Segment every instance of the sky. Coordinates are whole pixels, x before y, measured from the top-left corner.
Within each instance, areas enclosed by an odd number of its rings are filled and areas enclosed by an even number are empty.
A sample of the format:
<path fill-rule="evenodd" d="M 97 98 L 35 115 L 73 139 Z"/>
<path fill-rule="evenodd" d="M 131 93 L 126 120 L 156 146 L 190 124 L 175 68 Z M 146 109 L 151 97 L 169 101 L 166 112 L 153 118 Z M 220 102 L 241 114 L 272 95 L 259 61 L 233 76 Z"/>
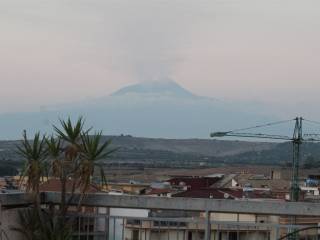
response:
<path fill-rule="evenodd" d="M 124 86 L 143 81 L 161 80 L 170 77 L 196 94 L 231 101 L 257 102 L 266 105 L 280 113 L 292 116 L 303 113 L 320 118 L 318 111 L 320 77 L 320 1 L 314 0 L 125 0 L 0 0 L 0 113 L 8 112 L 40 110 L 46 106 L 105 96 Z"/>

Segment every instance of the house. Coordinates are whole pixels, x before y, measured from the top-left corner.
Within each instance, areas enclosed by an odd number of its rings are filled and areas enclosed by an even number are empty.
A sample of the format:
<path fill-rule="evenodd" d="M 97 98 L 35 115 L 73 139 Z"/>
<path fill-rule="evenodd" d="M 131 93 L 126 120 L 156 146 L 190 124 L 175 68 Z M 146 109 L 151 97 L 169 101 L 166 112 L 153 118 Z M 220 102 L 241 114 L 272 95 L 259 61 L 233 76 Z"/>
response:
<path fill-rule="evenodd" d="M 11 179 L 13 186 L 14 186 L 20 190 L 22 191 L 26 191 L 28 181 L 28 177 L 27 176 L 21 177 L 23 176 L 13 176 Z M 44 176 L 40 178 L 40 183 L 42 183 L 47 182 L 50 178 Z"/>
<path fill-rule="evenodd" d="M 222 177 L 176 177 L 168 180 L 167 181 L 171 186 L 173 188 L 182 188 L 185 190 L 190 190 L 204 188 L 208 188 L 212 186 L 214 184 L 221 180 Z"/>
<path fill-rule="evenodd" d="M 268 177 L 268 176 L 249 174 L 240 174 L 235 176 L 232 180 L 232 182 L 231 187 L 235 187 L 242 188 L 249 187 L 255 189 L 267 189 L 272 191 L 275 190 L 285 190 L 289 191 L 290 189 L 290 180 L 282 179 L 274 179 Z"/>
<path fill-rule="evenodd" d="M 172 193 L 175 192 L 173 189 L 167 189 L 155 188 L 151 188 L 146 191 L 145 195 L 157 197 L 171 197 Z"/>
<path fill-rule="evenodd" d="M 106 184 L 102 186 L 102 190 L 105 191 L 109 192 L 111 191 L 115 192 L 116 191 L 128 194 L 137 195 L 144 194 L 146 189 L 150 186 L 150 184 L 142 183 L 140 183 L 131 181 L 127 183 L 121 183 L 109 182 Z"/>

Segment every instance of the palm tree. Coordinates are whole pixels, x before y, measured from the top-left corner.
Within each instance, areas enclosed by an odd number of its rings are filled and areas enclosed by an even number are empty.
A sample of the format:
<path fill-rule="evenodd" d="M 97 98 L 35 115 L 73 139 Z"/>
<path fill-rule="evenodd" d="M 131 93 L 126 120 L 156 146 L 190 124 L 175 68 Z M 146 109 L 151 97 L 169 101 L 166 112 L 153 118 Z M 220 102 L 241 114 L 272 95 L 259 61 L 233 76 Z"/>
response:
<path fill-rule="evenodd" d="M 48 151 L 47 151 L 45 143 L 45 136 L 41 137 L 39 132 L 35 134 L 34 138 L 32 143 L 28 140 L 26 130 L 23 133 L 23 140 L 21 141 L 21 145 L 17 146 L 18 153 L 26 160 L 25 165 L 21 173 L 20 180 L 22 183 L 27 177 L 27 182 L 26 189 L 28 192 L 32 192 L 35 196 L 39 195 L 39 187 L 41 178 L 45 172 L 45 159 L 46 161 Z"/>
<path fill-rule="evenodd" d="M 60 119 L 61 129 L 57 126 L 53 126 L 58 138 L 60 140 L 59 145 L 61 144 L 62 151 L 64 155 L 60 162 L 60 170 L 61 194 L 61 215 L 65 216 L 67 212 L 69 204 L 72 201 L 74 193 L 77 187 L 77 181 L 74 179 L 78 178 L 75 175 L 77 167 L 80 148 L 81 136 L 82 131 L 83 133 L 84 121 L 80 116 L 74 125 L 69 117 L 66 121 Z M 67 191 L 66 186 L 69 178 L 73 179 L 71 195 L 67 201 Z M 54 151 L 58 150 L 57 144 L 56 140 L 51 140 L 50 142 Z"/>
<path fill-rule="evenodd" d="M 51 210 L 41 210 L 39 215 L 35 208 L 26 208 L 19 211 L 18 212 L 20 222 L 18 227 L 12 227 L 11 229 L 15 231 L 19 232 L 23 235 L 26 240 L 72 240 L 72 229 L 61 222 L 61 218 L 57 215 Z"/>
<path fill-rule="evenodd" d="M 46 143 L 48 151 L 48 155 L 49 155 L 51 161 L 49 163 L 50 171 L 49 171 L 53 176 L 58 178 L 61 177 L 63 169 L 63 159 L 61 155 L 62 151 L 61 139 L 59 138 L 60 137 L 56 138 L 52 135 L 50 138 L 46 138 Z"/>
<path fill-rule="evenodd" d="M 79 148 L 79 144 L 81 140 L 81 133 L 83 132 L 84 122 L 83 117 L 79 117 L 75 125 L 74 125 L 69 117 L 66 121 L 60 119 L 60 123 L 63 129 L 59 129 L 57 126 L 53 126 L 54 129 L 57 134 L 57 136 L 67 143 L 69 143 L 68 144 L 65 149 L 65 155 L 67 159 L 67 160 L 72 161 L 78 156 Z M 91 129 L 87 130 L 88 131 Z"/>
<path fill-rule="evenodd" d="M 78 201 L 78 210 L 80 210 L 85 193 L 87 192 L 91 183 L 91 180 L 95 173 L 95 170 L 99 168 L 102 182 L 106 182 L 102 165 L 99 160 L 104 159 L 117 149 L 110 150 L 108 149 L 111 143 L 111 141 L 102 142 L 102 132 L 95 133 L 91 137 L 90 133 L 91 127 L 87 130 L 83 130 L 84 126 L 84 122 L 81 116 L 74 125 L 69 117 L 66 121 L 60 120 L 62 128 L 54 127 L 58 137 L 63 141 L 63 151 L 65 155 L 64 161 L 61 165 L 63 170 L 60 179 L 62 188 L 61 191 L 61 210 L 62 222 L 69 223 L 64 220 L 67 214 L 68 208 L 73 200 L 76 189 L 79 189 L 81 195 Z M 57 157 L 59 152 L 57 147 L 58 141 L 51 138 L 49 142 L 53 146 L 48 148 L 53 150 L 53 152 Z M 66 186 L 69 178 L 72 180 L 72 188 L 68 198 L 66 193 L 67 191 Z M 72 218 L 68 220 L 72 220 Z"/>
<path fill-rule="evenodd" d="M 111 140 L 102 143 L 102 132 L 98 132 L 91 136 L 88 131 L 87 133 L 82 133 L 81 138 L 81 146 L 79 167 L 79 171 L 78 173 L 80 181 L 79 185 L 82 193 L 85 193 L 88 189 L 89 185 L 91 184 L 91 180 L 94 175 L 97 168 L 100 170 L 100 177 L 102 183 L 106 181 L 104 173 L 102 164 L 101 164 L 100 160 L 106 159 L 109 155 L 118 149 L 110 149 Z"/>
<path fill-rule="evenodd" d="M 24 239 L 29 240 L 40 240 L 42 239 L 41 234 L 41 229 L 40 225 L 41 221 L 39 221 L 40 217 L 39 218 L 38 211 L 34 208 L 24 208 L 26 209 L 21 209 L 18 211 L 19 221 L 19 226 L 12 227 L 11 229 L 18 232 L 24 236 Z"/>
<path fill-rule="evenodd" d="M 20 185 L 27 177 L 26 191 L 32 193 L 34 204 L 34 208 L 31 209 L 33 210 L 21 212 L 20 215 L 21 225 L 27 225 L 31 231 L 21 228 L 22 229 L 16 228 L 15 230 L 19 231 L 24 234 L 27 239 L 33 240 L 41 239 L 39 234 L 39 227 L 41 223 L 41 209 L 39 189 L 41 179 L 45 174 L 46 170 L 46 166 L 47 150 L 45 143 L 45 136 L 41 136 L 39 132 L 35 134 L 32 142 L 28 140 L 26 131 L 24 129 L 23 134 L 23 138 L 20 145 L 17 146 L 17 151 L 25 160 L 25 165 L 21 173 L 20 178 Z"/>
<path fill-rule="evenodd" d="M 22 220 L 22 225 L 30 224 L 34 227 L 32 231 L 25 232 L 25 235 L 31 237 L 31 239 L 59 240 L 70 240 L 74 217 L 67 216 L 69 206 L 71 206 L 77 187 L 80 191 L 80 199 L 77 199 L 78 209 L 80 210 L 83 198 L 88 190 L 96 170 L 100 169 L 101 182 L 106 182 L 102 165 L 100 160 L 107 158 L 113 152 L 118 149 L 109 149 L 111 141 L 102 142 L 102 131 L 91 135 L 89 133 L 91 129 L 84 130 L 84 121 L 81 116 L 74 125 L 69 117 L 66 121 L 60 120 L 61 128 L 53 126 L 57 136 L 45 137 L 41 137 L 39 133 L 35 134 L 33 142 L 28 141 L 26 132 L 23 133 L 23 138 L 21 146 L 18 146 L 18 151 L 25 160 L 25 167 L 21 174 L 22 178 L 28 177 L 27 190 L 35 195 L 35 201 L 34 212 L 27 212 L 21 216 Z M 49 175 L 59 179 L 61 184 L 61 201 L 59 210 L 53 207 L 48 209 L 42 209 L 40 203 L 39 186 L 42 178 L 46 173 Z M 67 181 L 72 180 L 72 191 L 67 193 Z"/>

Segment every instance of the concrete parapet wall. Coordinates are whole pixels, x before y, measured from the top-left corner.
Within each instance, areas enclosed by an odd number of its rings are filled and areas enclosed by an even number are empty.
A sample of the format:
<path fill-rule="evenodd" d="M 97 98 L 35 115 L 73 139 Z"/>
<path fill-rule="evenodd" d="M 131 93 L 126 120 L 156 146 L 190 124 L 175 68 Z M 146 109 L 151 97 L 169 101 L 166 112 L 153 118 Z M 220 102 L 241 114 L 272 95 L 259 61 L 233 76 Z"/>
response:
<path fill-rule="evenodd" d="M 32 198 L 31 194 L 23 193 L 1 193 L 0 196 L 0 203 L 2 207 L 6 208 L 18 206 L 18 207 L 25 206 L 26 206 L 32 203 Z"/>
<path fill-rule="evenodd" d="M 1 228 L 0 226 L 1 232 L 0 239 L 3 240 L 22 240 L 23 238 L 24 237 L 20 234 L 21 233 L 12 229 L 15 227 L 17 227 L 17 223 L 19 222 L 18 210 L 20 209 L 14 208 L 10 209 L 3 209 L 1 212 L 1 218 L 0 222 L 1 224 Z"/>
<path fill-rule="evenodd" d="M 206 199 L 184 198 L 153 197 L 139 196 L 126 196 L 124 195 L 118 196 L 101 193 L 95 194 L 88 194 L 82 203 L 87 206 L 106 207 L 131 208 L 140 209 L 154 209 L 173 210 L 207 212 L 242 213 L 255 214 L 278 215 L 312 216 L 320 216 L 320 203 L 290 202 L 257 201 L 243 200 L 226 200 Z M 44 194 L 44 201 L 47 202 L 59 203 L 60 193 L 48 192 Z M 75 204 L 77 201 L 77 196 L 75 199 Z"/>

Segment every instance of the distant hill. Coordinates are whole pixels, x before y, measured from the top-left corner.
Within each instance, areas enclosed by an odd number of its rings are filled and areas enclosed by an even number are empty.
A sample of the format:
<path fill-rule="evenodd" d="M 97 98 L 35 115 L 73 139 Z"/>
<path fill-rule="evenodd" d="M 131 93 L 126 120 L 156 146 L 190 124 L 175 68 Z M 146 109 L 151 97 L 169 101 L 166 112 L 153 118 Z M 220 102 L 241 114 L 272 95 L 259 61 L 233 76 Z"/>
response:
<path fill-rule="evenodd" d="M 238 141 L 224 141 L 218 140 L 196 139 L 172 139 L 150 138 L 142 138 L 127 136 L 110 136 L 105 138 L 111 138 L 114 146 L 119 147 L 125 149 L 132 149 L 130 150 L 140 149 L 158 151 L 166 151 L 181 154 L 189 154 L 216 157 L 232 156 L 248 152 L 260 152 L 265 150 L 269 150 L 275 148 L 277 144 L 273 143 L 265 143 Z"/>
<path fill-rule="evenodd" d="M 104 139 L 112 139 L 112 147 L 120 149 L 108 159 L 104 161 L 108 166 L 141 168 L 148 167 L 187 167 L 235 165 L 249 164 L 256 165 L 290 165 L 292 157 L 292 144 L 288 143 L 267 143 L 211 140 L 201 139 L 182 139 L 138 138 L 130 136 L 105 136 Z M 21 162 L 21 158 L 16 154 L 15 149 L 19 141 L 0 141 L 0 164 L 7 166 L 11 162 L 14 167 L 20 166 L 16 164 Z M 312 157 L 314 161 L 310 163 L 320 164 L 320 144 L 307 143 L 303 145 L 302 152 L 303 162 L 300 164 L 303 165 L 306 159 Z"/>
<path fill-rule="evenodd" d="M 40 130 L 44 132 L 50 133 L 53 124 L 57 124 L 59 118 L 65 118 L 69 116 L 76 118 L 80 115 L 84 116 L 87 120 L 87 124 L 95 127 L 95 129 L 102 129 L 104 133 L 112 135 L 129 134 L 135 136 L 151 137 L 174 138 L 208 138 L 210 132 L 249 126 L 267 122 L 275 119 L 272 117 L 266 117 L 263 109 L 253 108 L 247 104 L 231 103 L 205 97 L 197 96 L 170 79 L 164 79 L 163 81 L 153 82 L 145 82 L 125 87 L 108 96 L 81 102 L 46 108 L 47 109 L 39 112 L 0 114 L 0 139 L 16 139 L 20 136 L 23 129 L 31 133 Z"/>
<path fill-rule="evenodd" d="M 240 142 L 242 141 L 224 141 L 200 139 L 173 139 L 151 138 L 143 138 L 128 136 L 104 136 L 103 140 L 112 139 L 112 148 L 119 148 L 119 153 L 126 152 L 144 151 L 149 153 L 156 152 L 165 152 L 175 154 L 181 154 L 195 156 L 220 157 L 233 156 L 244 153 L 251 152 L 260 152 L 266 150 L 270 150 L 276 147 L 278 145 L 274 143 Z M 0 141 L 0 159 L 19 160 L 19 158 L 15 152 L 16 146 L 19 145 L 19 141 Z"/>

